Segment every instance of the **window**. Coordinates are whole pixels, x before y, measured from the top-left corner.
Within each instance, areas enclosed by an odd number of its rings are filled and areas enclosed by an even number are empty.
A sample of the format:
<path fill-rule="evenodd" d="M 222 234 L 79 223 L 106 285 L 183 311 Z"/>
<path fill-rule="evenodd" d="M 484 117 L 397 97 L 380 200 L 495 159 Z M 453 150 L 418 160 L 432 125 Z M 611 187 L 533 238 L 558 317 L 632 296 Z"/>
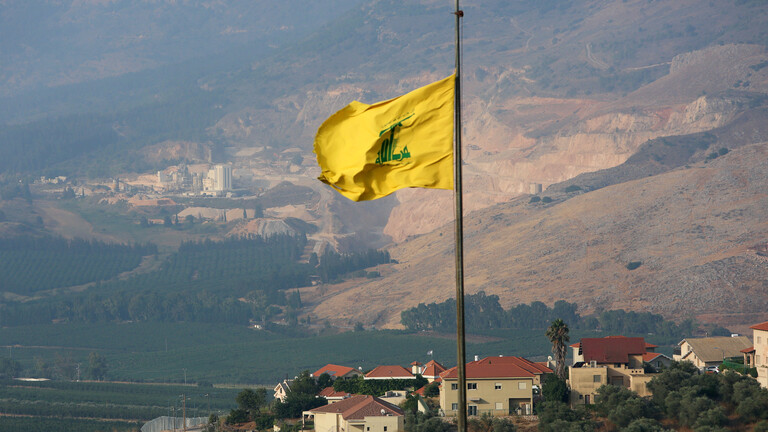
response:
<path fill-rule="evenodd" d="M 366 429 L 366 431 L 370 431 L 370 426 L 367 426 Z"/>
<path fill-rule="evenodd" d="M 495 383 L 495 390 L 501 390 L 502 388 L 502 383 L 497 383 L 499 382 Z"/>
<path fill-rule="evenodd" d="M 475 416 L 478 414 L 478 407 L 475 405 L 469 405 L 468 408 L 468 415 Z"/>
<path fill-rule="evenodd" d="M 756 344 L 761 344 L 761 338 L 762 337 L 758 336 L 756 338 Z"/>
<path fill-rule="evenodd" d="M 453 411 L 457 411 L 458 409 L 458 404 L 456 403 L 452 403 L 451 408 Z"/>
<path fill-rule="evenodd" d="M 518 388 L 519 390 L 523 390 L 527 389 L 527 383 L 525 382 L 518 382 Z"/>
<path fill-rule="evenodd" d="M 503 410 L 503 403 L 501 402 L 496 402 L 495 405 L 495 409 L 498 410 Z"/>
<path fill-rule="evenodd" d="M 456 383 L 452 383 L 451 386 L 451 390 L 457 390 L 458 388 L 458 384 Z"/>
<path fill-rule="evenodd" d="M 760 361 L 760 357 L 759 355 L 755 355 L 755 365 L 761 365 Z"/>
<path fill-rule="evenodd" d="M 476 390 L 477 388 L 477 383 L 467 383 L 467 389 L 470 390 Z"/>
<path fill-rule="evenodd" d="M 387 426 L 384 426 L 383 429 L 384 432 L 387 432 Z"/>
<path fill-rule="evenodd" d="M 585 400 L 585 404 L 590 404 L 590 395 L 585 395 L 584 400 Z"/>
<path fill-rule="evenodd" d="M 596 383 L 600 383 L 601 381 L 601 376 L 599 375 L 593 375 L 593 382 Z"/>

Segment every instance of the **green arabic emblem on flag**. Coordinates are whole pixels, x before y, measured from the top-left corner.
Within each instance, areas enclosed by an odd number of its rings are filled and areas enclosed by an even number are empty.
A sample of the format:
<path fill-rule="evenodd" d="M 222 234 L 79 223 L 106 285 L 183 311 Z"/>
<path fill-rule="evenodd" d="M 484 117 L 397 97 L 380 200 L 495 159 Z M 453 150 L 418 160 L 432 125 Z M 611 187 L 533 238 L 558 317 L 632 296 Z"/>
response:
<path fill-rule="evenodd" d="M 396 150 L 398 141 L 397 134 L 397 130 L 402 127 L 404 121 L 412 117 L 413 113 L 408 116 L 398 121 L 386 128 L 380 131 L 379 137 L 385 136 L 385 138 L 382 142 L 375 161 L 376 164 L 381 165 L 387 164 L 393 162 L 400 162 L 411 158 L 411 155 L 406 144 L 398 153 Z"/>

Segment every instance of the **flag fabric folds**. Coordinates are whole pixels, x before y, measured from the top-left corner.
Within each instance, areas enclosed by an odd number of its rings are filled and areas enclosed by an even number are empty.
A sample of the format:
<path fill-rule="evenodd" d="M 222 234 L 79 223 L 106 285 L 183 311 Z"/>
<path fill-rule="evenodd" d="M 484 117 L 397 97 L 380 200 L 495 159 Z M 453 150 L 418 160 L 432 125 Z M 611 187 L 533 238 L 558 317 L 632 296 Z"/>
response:
<path fill-rule="evenodd" d="M 372 200 L 386 196 L 399 189 L 409 187 L 453 189 L 453 148 L 454 96 L 455 74 L 443 79 L 393 99 L 369 105 L 354 101 L 327 119 L 319 128 L 314 143 L 314 151 L 322 171 L 319 180 L 330 185 L 344 196 L 354 201 Z"/>

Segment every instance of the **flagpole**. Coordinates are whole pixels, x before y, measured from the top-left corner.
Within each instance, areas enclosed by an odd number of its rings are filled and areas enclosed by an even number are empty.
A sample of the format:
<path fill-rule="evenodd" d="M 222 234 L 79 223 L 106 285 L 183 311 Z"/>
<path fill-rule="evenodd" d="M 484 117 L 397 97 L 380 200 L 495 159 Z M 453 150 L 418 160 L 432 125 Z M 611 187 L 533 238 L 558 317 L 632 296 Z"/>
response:
<path fill-rule="evenodd" d="M 460 8 L 460 0 L 456 0 L 456 9 L 454 13 L 456 22 L 455 46 L 456 51 L 455 64 L 454 142 L 454 179 L 455 213 L 455 236 L 456 302 L 457 324 L 457 360 L 458 382 L 458 432 L 466 432 L 467 418 L 465 347 L 464 303 L 463 248 L 463 213 L 462 190 L 461 125 L 461 76 L 460 72 L 461 60 L 460 33 L 460 22 L 464 12 Z"/>

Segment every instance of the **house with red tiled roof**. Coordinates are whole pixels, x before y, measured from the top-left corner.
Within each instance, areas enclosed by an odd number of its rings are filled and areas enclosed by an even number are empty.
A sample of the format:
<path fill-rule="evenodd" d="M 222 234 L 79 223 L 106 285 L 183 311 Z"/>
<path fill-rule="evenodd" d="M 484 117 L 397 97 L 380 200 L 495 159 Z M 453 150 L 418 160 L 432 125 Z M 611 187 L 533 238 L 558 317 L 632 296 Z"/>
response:
<path fill-rule="evenodd" d="M 768 322 L 764 322 L 750 327 L 753 331 L 753 346 L 754 366 L 757 370 L 758 375 L 757 379 L 762 387 L 768 388 Z"/>
<path fill-rule="evenodd" d="M 531 414 L 533 409 L 533 390 L 542 373 L 552 373 L 549 369 L 519 357 L 489 357 L 484 359 L 466 363 L 467 397 L 467 415 L 476 415 L 489 414 L 495 416 L 504 416 L 512 414 Z M 458 372 L 456 366 L 441 373 L 442 385 L 440 393 L 440 404 L 442 412 L 448 416 L 456 415 L 458 410 Z"/>
<path fill-rule="evenodd" d="M 312 377 L 316 379 L 320 377 L 323 373 L 327 373 L 333 380 L 341 378 L 344 379 L 352 378 L 356 376 L 362 376 L 363 374 L 358 370 L 351 367 L 343 366 L 332 364 L 327 364 L 327 365 L 319 369 L 311 374 Z"/>
<path fill-rule="evenodd" d="M 570 346 L 573 350 L 573 361 L 574 367 L 580 363 L 614 364 L 625 363 L 630 367 L 635 368 L 642 368 L 642 355 L 647 352 L 654 352 L 657 346 L 646 342 L 642 337 L 609 336 L 602 338 L 583 338 L 581 341 Z"/>
<path fill-rule="evenodd" d="M 329 404 L 335 403 L 351 396 L 351 394 L 346 392 L 338 392 L 334 390 L 332 385 L 321 390 L 317 395 L 319 397 L 323 397 L 327 400 Z"/>
<path fill-rule="evenodd" d="M 386 365 L 382 366 L 378 366 L 363 376 L 365 380 L 396 379 L 415 379 L 416 377 L 404 367 L 397 365 Z"/>
<path fill-rule="evenodd" d="M 404 430 L 404 413 L 400 408 L 376 397 L 367 395 L 355 395 L 338 402 L 320 407 L 304 412 L 304 418 L 314 418 L 314 429 L 319 432 L 400 432 Z"/>
<path fill-rule="evenodd" d="M 534 384 L 540 386 L 542 382 L 542 378 L 544 375 L 553 373 L 552 369 L 540 363 L 533 362 L 522 357 L 514 356 L 499 356 L 495 357 L 487 357 L 477 361 L 481 364 L 491 364 L 495 363 L 512 364 L 532 373 L 535 377 Z"/>
<path fill-rule="evenodd" d="M 645 357 L 652 358 L 646 354 L 653 353 L 658 346 L 644 342 L 644 338 L 639 337 L 610 336 L 602 338 L 583 338 L 577 343 L 570 346 L 573 350 L 574 364 L 569 367 L 569 374 L 568 385 L 571 391 L 570 396 L 570 405 L 589 404 L 594 403 L 597 389 L 603 385 L 610 384 L 628 388 L 636 392 L 641 396 L 651 396 L 646 386 L 654 374 L 646 374 L 644 367 Z M 659 358 L 655 355 L 653 359 Z"/>
<path fill-rule="evenodd" d="M 438 379 L 442 373 L 446 371 L 446 368 L 435 360 L 431 360 L 421 367 L 421 375 L 429 381 L 430 383 Z"/>

